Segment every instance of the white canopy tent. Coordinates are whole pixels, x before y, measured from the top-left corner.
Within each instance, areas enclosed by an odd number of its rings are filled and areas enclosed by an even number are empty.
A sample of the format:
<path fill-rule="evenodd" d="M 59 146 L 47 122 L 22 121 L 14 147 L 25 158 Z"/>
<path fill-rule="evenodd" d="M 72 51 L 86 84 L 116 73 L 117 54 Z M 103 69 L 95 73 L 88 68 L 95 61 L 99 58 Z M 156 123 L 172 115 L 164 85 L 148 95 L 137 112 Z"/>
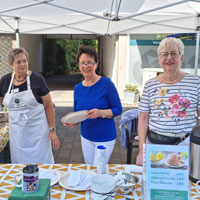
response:
<path fill-rule="evenodd" d="M 200 12 L 200 0 L 117 0 L 102 0 L 100 1 L 90 0 L 16 0 L 0 0 L 0 33 L 14 33 L 17 27 L 21 33 L 34 34 L 46 34 L 50 33 L 61 34 L 98 34 L 102 35 L 109 34 L 138 33 L 178 33 L 183 32 L 185 33 L 196 32 L 198 24 L 198 15 Z"/>
<path fill-rule="evenodd" d="M 199 44 L 200 14 L 200 0 L 119 0 L 102 0 L 100 1 L 90 0 L 15 0 L 0 0 L 0 33 L 16 33 L 16 38 L 18 39 L 18 33 L 29 34 L 92 34 L 103 35 L 143 33 L 197 33 L 196 57 L 195 66 L 195 72 L 197 72 Z"/>

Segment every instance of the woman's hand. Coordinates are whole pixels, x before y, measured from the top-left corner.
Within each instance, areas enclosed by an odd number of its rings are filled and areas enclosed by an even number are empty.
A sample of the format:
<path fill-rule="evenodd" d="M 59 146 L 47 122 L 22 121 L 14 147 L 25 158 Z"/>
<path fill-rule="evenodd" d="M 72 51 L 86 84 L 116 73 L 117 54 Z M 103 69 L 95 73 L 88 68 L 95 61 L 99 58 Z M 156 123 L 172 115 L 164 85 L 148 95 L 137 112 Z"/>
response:
<path fill-rule="evenodd" d="M 99 117 L 102 117 L 102 111 L 98 109 L 91 109 L 93 110 L 89 110 L 86 116 L 87 118 L 91 119 L 95 119 Z"/>
<path fill-rule="evenodd" d="M 60 143 L 55 131 L 50 131 L 49 136 L 49 140 L 51 140 L 52 148 L 54 150 L 58 150 L 60 146 Z"/>
<path fill-rule="evenodd" d="M 71 128 L 75 127 L 78 123 L 73 123 L 71 124 L 67 123 L 63 123 L 64 126 Z"/>
<path fill-rule="evenodd" d="M 143 152 L 141 151 L 140 150 L 137 156 L 136 163 L 136 165 L 142 166 L 143 164 Z"/>

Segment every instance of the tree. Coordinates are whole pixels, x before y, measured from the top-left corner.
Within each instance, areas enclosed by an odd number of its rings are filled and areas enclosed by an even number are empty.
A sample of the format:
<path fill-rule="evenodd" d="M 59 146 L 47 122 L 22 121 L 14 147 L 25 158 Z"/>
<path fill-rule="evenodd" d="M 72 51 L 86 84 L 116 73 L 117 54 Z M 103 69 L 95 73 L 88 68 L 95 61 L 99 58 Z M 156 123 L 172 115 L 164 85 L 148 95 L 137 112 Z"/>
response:
<path fill-rule="evenodd" d="M 44 60 L 45 72 L 52 72 L 52 71 L 56 74 L 62 74 L 69 73 L 72 71 L 76 71 L 80 70 L 75 60 L 75 57 L 78 51 L 79 46 L 82 45 L 87 45 L 91 46 L 96 49 L 97 49 L 97 44 L 98 46 L 97 40 L 85 40 L 61 39 L 45 39 L 44 42 L 44 53 L 45 51 Z"/>

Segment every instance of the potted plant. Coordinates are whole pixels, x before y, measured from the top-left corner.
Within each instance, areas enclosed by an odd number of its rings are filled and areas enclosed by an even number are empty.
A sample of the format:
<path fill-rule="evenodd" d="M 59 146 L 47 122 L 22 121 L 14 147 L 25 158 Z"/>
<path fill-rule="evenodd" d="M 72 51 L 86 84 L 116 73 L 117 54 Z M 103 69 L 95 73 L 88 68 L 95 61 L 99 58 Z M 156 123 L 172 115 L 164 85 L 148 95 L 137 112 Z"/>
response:
<path fill-rule="evenodd" d="M 125 89 L 123 93 L 123 103 L 130 104 L 134 104 L 139 101 L 139 94 L 138 85 L 136 84 L 131 83 L 127 83 L 125 86 Z"/>

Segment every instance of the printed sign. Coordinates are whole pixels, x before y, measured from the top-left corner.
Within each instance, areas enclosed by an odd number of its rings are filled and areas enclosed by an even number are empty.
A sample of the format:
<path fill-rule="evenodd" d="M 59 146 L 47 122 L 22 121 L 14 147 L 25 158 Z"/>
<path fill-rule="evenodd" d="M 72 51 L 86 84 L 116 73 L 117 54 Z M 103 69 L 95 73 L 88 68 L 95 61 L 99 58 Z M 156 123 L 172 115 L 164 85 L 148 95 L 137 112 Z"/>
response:
<path fill-rule="evenodd" d="M 145 199 L 152 200 L 164 200 L 168 199 L 179 200 L 189 200 L 189 150 L 188 146 L 164 145 L 157 145 L 147 144 L 145 150 L 144 161 L 145 165 L 144 182 L 144 191 Z"/>

